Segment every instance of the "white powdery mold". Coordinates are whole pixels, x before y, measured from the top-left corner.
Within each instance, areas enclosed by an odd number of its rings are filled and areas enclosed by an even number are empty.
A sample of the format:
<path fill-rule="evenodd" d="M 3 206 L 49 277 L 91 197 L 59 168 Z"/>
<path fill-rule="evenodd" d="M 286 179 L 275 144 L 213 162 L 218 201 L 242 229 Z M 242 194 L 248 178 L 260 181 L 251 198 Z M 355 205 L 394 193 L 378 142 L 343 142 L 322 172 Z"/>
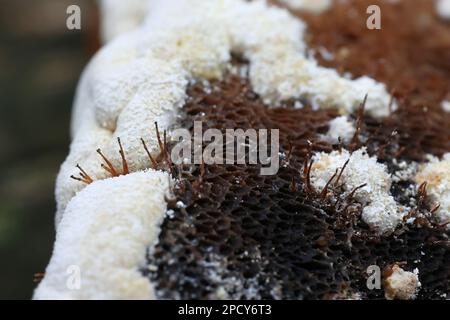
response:
<path fill-rule="evenodd" d="M 394 199 L 390 193 L 391 178 L 385 165 L 378 163 L 376 157 L 369 157 L 364 147 L 352 153 L 344 149 L 341 151 L 334 151 L 330 153 L 317 153 L 312 157 L 313 162 L 311 173 L 311 182 L 316 189 L 322 190 L 336 171 L 344 166 L 345 162 L 349 160 L 348 164 L 343 172 L 340 180 L 346 192 L 350 192 L 361 185 L 366 184 L 365 186 L 357 190 L 354 196 L 363 206 L 362 220 L 366 223 L 376 232 L 380 234 L 392 232 L 402 221 L 404 214 L 398 207 Z"/>
<path fill-rule="evenodd" d="M 436 9 L 439 16 L 445 19 L 450 19 L 450 0 L 436 0 Z"/>
<path fill-rule="evenodd" d="M 415 178 L 416 183 L 419 185 L 425 182 L 427 183 L 427 192 L 431 197 L 434 202 L 439 203 L 440 206 L 436 214 L 440 222 L 444 223 L 450 221 L 450 153 L 446 153 L 440 161 L 437 157 L 429 156 L 429 162 L 420 166 L 419 170 Z"/>
<path fill-rule="evenodd" d="M 335 144 L 339 142 L 339 138 L 343 143 L 349 143 L 353 137 L 356 131 L 356 128 L 354 122 L 350 120 L 347 116 L 340 116 L 333 119 L 329 122 L 329 129 L 327 133 L 323 137 L 326 141 Z"/>
<path fill-rule="evenodd" d="M 394 266 L 390 267 L 389 274 L 384 280 L 385 298 L 389 300 L 397 299 L 404 300 L 410 300 L 415 299 L 421 286 L 419 279 L 419 271 L 417 268 L 412 272 L 406 271 L 396 264 Z"/>
<path fill-rule="evenodd" d="M 149 280 L 140 273 L 139 266 L 145 266 L 147 248 L 156 244 L 163 219 L 167 208 L 164 196 L 169 196 L 170 179 L 168 173 L 150 170 L 95 182 L 88 186 L 74 197 L 67 206 L 64 216 L 58 226 L 53 254 L 42 281 L 35 292 L 33 299 L 154 299 L 153 289 Z M 68 271 L 75 267 L 80 272 L 74 273 Z"/>
<path fill-rule="evenodd" d="M 333 2 L 333 0 L 281 0 L 281 2 L 285 4 L 292 9 L 305 11 L 319 14 L 327 10 L 332 6 Z"/>

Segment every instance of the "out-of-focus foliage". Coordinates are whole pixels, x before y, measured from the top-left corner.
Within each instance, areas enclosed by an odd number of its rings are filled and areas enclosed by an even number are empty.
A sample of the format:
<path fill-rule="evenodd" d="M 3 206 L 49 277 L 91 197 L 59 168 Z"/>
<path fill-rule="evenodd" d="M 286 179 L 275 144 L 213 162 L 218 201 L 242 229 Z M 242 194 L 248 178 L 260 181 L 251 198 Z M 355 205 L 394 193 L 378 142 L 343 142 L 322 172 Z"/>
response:
<path fill-rule="evenodd" d="M 54 226 L 53 221 L 55 206 L 53 189 L 57 171 L 67 152 L 69 143 L 69 128 L 71 107 L 75 89 L 81 71 L 96 47 L 96 9 L 94 1 L 84 0 L 42 0 L 38 1 L 20 0 L 0 0 L 0 76 L 0 299 L 29 299 L 35 286 L 32 280 L 34 273 L 44 271 L 51 253 L 54 237 Z M 66 28 L 66 7 L 71 4 L 78 4 L 82 11 L 82 31 L 71 31 Z"/>

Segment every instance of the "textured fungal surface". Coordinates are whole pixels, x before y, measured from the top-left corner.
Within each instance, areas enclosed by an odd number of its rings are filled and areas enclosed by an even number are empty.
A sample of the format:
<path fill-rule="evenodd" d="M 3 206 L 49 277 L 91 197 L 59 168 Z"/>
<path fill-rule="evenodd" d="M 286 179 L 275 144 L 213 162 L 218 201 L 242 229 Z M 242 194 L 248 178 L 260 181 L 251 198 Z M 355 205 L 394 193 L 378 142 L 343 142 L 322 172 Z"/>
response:
<path fill-rule="evenodd" d="M 449 234 L 439 215 L 440 203 L 434 182 L 428 197 L 426 179 L 417 179 L 418 162 L 426 162 L 429 154 L 440 157 L 450 150 L 450 119 L 441 106 L 448 97 L 450 73 L 446 56 L 449 51 L 449 26 L 437 17 L 432 1 L 379 1 L 383 14 L 383 32 L 369 32 L 365 27 L 365 8 L 374 1 L 337 1 L 323 15 L 289 7 L 291 11 L 308 23 L 307 42 L 314 49 L 321 65 L 337 68 L 341 73 L 350 72 L 353 77 L 368 75 L 387 84 L 396 97 L 398 109 L 382 120 L 368 117 L 357 111 L 346 117 L 312 108 L 307 104 L 299 108 L 295 101 L 287 102 L 280 108 L 265 104 L 253 91 L 244 73 L 228 74 L 223 81 L 210 83 L 207 88 L 200 84 L 191 85 L 182 125 L 191 129 L 193 121 L 200 120 L 212 128 L 280 128 L 283 164 L 276 176 L 261 177 L 256 166 L 189 166 L 183 169 L 183 180 L 174 191 L 179 202 L 172 205 L 170 214 L 163 224 L 159 244 L 149 253 L 150 269 L 142 271 L 155 283 L 157 296 L 161 298 L 195 298 L 382 299 L 387 298 L 447 299 L 450 285 L 450 263 Z M 394 199 L 401 218 L 397 228 L 387 234 L 377 234 L 360 218 L 368 203 L 351 192 L 338 187 L 314 190 L 309 186 L 305 167 L 311 154 L 341 152 L 343 148 L 352 152 L 364 146 L 369 155 L 385 168 L 392 180 L 387 194 Z M 393 274 L 384 272 L 384 290 L 368 290 L 366 267 L 376 265 L 385 270 L 401 264 L 406 276 L 389 278 Z M 445 173 L 441 172 L 437 176 L 445 180 Z"/>
<path fill-rule="evenodd" d="M 58 176 L 56 194 L 58 207 L 55 252 L 41 286 L 47 290 L 37 292 L 37 297 L 65 296 L 54 289 L 63 285 L 63 266 L 72 261 L 67 250 L 75 233 L 84 247 L 75 247 L 73 255 L 88 263 L 100 254 L 80 235 L 85 234 L 109 243 L 112 230 L 119 232 L 116 241 L 121 250 L 112 250 L 109 261 L 124 263 L 120 252 L 134 253 L 123 273 L 95 277 L 96 269 L 91 268 L 89 297 L 118 297 L 206 299 L 216 298 L 311 299 L 446 298 L 450 287 L 450 254 L 448 220 L 448 155 L 450 148 L 450 114 L 445 111 L 449 95 L 450 27 L 430 1 L 380 1 L 384 29 L 367 31 L 365 13 L 370 1 L 296 1 L 176 0 L 176 4 L 154 0 L 145 3 L 145 18 L 134 19 L 135 12 L 128 17 L 142 26 L 113 40 L 94 58 L 81 79 L 76 99 L 72 131 L 74 137 L 69 154 Z M 175 164 L 168 155 L 177 141 L 171 141 L 172 129 L 183 128 L 193 133 L 197 120 L 207 129 L 273 129 L 279 129 L 279 170 L 274 175 L 261 175 L 260 164 Z M 133 177 L 139 177 L 137 196 L 124 206 L 108 205 L 124 199 L 105 189 L 115 190 L 125 180 L 128 194 Z M 384 270 L 384 288 L 371 290 L 367 285 L 369 266 Z M 96 214 L 80 213 L 83 201 L 91 201 Z M 121 214 L 131 219 L 132 228 L 114 228 L 122 219 Z M 95 202 L 108 207 L 107 211 L 97 209 Z M 106 224 L 102 213 L 112 218 Z M 102 196 L 97 200 L 95 190 Z"/>
<path fill-rule="evenodd" d="M 332 111 L 313 111 L 308 105 L 299 110 L 288 104 L 280 108 L 267 108 L 249 87 L 247 80 L 229 73 L 223 81 L 212 82 L 207 89 L 201 84 L 191 85 L 182 126 L 192 128 L 193 121 L 199 120 L 213 128 L 280 128 L 282 164 L 276 176 L 261 176 L 257 166 L 220 165 L 188 166 L 182 170 L 182 180 L 175 189 L 178 202 L 171 204 L 170 214 L 163 223 L 158 245 L 149 252 L 150 267 L 143 270 L 155 284 L 156 295 L 160 298 L 232 298 L 319 299 L 384 298 L 383 290 L 368 290 L 366 285 L 367 267 L 375 264 L 382 268 L 403 260 L 409 268 L 420 270 L 421 289 L 417 298 L 444 298 L 450 286 L 450 251 L 448 245 L 448 233 L 431 220 L 429 206 L 415 201 L 416 191 L 407 196 L 413 177 L 394 179 L 391 190 L 397 202 L 415 206 L 407 218 L 417 216 L 417 221 L 398 228 L 395 233 L 385 236 L 376 235 L 360 218 L 363 208 L 357 200 L 342 197 L 344 190 L 335 189 L 333 200 L 308 189 L 304 177 L 304 163 L 310 152 L 329 152 L 338 147 L 320 140 L 317 134 L 327 132 L 329 120 L 336 116 Z M 387 167 L 390 172 L 399 171 L 399 165 L 391 159 Z M 368 149 L 377 149 L 375 142 L 371 142 Z"/>

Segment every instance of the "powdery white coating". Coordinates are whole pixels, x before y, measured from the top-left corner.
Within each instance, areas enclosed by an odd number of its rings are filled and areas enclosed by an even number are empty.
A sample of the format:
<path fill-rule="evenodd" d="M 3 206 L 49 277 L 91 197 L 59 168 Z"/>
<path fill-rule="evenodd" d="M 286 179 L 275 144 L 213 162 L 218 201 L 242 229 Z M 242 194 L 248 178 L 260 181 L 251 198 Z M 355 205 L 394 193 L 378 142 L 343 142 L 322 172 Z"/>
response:
<path fill-rule="evenodd" d="M 129 0 L 125 1 L 121 0 L 100 0 L 99 5 L 101 21 L 101 36 L 103 43 L 107 43 L 119 35 L 137 28 L 144 19 L 147 14 L 148 0 Z"/>
<path fill-rule="evenodd" d="M 417 185 L 427 181 L 427 193 L 431 196 L 433 201 L 440 204 L 440 206 L 436 214 L 442 224 L 450 220 L 450 153 L 446 153 L 441 160 L 433 156 L 429 156 L 429 162 L 420 166 L 419 171 L 415 178 Z"/>
<path fill-rule="evenodd" d="M 329 131 L 325 134 L 323 138 L 330 143 L 334 144 L 339 142 L 339 138 L 345 143 L 350 142 L 356 132 L 356 128 L 353 122 L 346 116 L 340 116 L 333 119 L 329 122 Z"/>
<path fill-rule="evenodd" d="M 311 181 L 314 187 L 319 190 L 323 189 L 336 170 L 342 168 L 347 160 L 351 159 L 342 174 L 340 182 L 344 184 L 344 188 L 346 192 L 350 192 L 357 187 L 366 184 L 367 185 L 360 189 L 354 194 L 357 201 L 363 204 L 362 220 L 370 226 L 374 230 L 380 234 L 393 231 L 399 224 L 405 214 L 398 210 L 396 202 L 390 193 L 391 178 L 387 171 L 386 166 L 377 162 L 377 157 L 369 157 L 364 147 L 350 154 L 347 150 L 338 151 L 334 151 L 330 153 L 317 153 L 312 157 L 313 163 L 311 173 Z"/>
<path fill-rule="evenodd" d="M 325 11 L 331 7 L 333 1 L 331 0 L 282 0 L 280 1 L 293 9 L 307 11 L 315 13 L 321 13 Z"/>
<path fill-rule="evenodd" d="M 165 195 L 169 195 L 169 174 L 157 171 L 146 171 L 94 182 L 79 193 L 71 200 L 58 227 L 52 258 L 46 270 L 44 278 L 35 291 L 34 299 L 154 299 L 153 289 L 148 279 L 142 275 L 138 268 L 145 264 L 147 247 L 154 245 L 158 237 L 160 224 L 163 220 L 166 210 Z M 66 286 L 73 274 L 67 272 L 72 265 L 80 269 L 80 288 Z"/>
<path fill-rule="evenodd" d="M 448 100 L 444 101 L 441 104 L 442 109 L 446 112 L 450 112 L 450 101 L 446 101 Z"/>
<path fill-rule="evenodd" d="M 450 19 L 450 0 L 436 0 L 436 9 L 439 16 L 445 19 Z"/>
<path fill-rule="evenodd" d="M 385 297 L 389 300 L 397 299 L 404 300 L 408 300 L 415 299 L 419 290 L 421 286 L 418 275 L 419 271 L 415 268 L 414 272 L 409 272 L 404 270 L 397 265 L 392 266 L 392 274 L 385 279 L 384 280 Z"/>
<path fill-rule="evenodd" d="M 305 25 L 300 21 L 292 17 L 285 11 L 275 8 L 268 9 L 264 2 L 235 5 L 236 1 L 223 1 L 233 8 L 223 11 L 227 16 L 232 42 L 250 60 L 250 79 L 254 90 L 261 95 L 266 103 L 275 104 L 281 101 L 293 98 L 302 98 L 307 100 L 315 106 L 326 107 L 336 106 L 345 114 L 353 111 L 368 93 L 366 108 L 367 113 L 378 118 L 387 116 L 389 112 L 390 95 L 387 93 L 385 85 L 365 76 L 354 80 L 350 80 L 340 76 L 336 70 L 321 67 L 310 57 L 306 57 L 303 36 Z"/>

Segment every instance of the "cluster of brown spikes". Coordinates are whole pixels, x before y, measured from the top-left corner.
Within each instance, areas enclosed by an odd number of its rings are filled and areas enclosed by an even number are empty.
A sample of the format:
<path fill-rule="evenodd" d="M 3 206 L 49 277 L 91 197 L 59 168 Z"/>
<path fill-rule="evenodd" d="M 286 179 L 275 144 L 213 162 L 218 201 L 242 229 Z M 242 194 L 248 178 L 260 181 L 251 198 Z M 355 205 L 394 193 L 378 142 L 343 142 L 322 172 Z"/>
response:
<path fill-rule="evenodd" d="M 440 209 L 440 204 L 435 204 L 430 210 L 427 202 L 428 198 L 427 191 L 427 183 L 426 181 L 419 185 L 415 199 L 416 197 L 416 205 L 403 219 L 403 223 L 412 218 L 415 218 L 414 222 L 415 226 L 432 228 L 435 227 L 435 223 L 433 223 L 433 215 Z M 445 228 L 449 222 L 437 225 L 438 228 Z"/>
<path fill-rule="evenodd" d="M 167 134 L 165 129 L 163 132 L 163 140 L 161 137 L 157 122 L 155 122 L 156 135 L 160 151 L 160 154 L 156 157 L 152 156 L 148 147 L 143 138 L 140 138 L 145 151 L 150 160 L 151 168 L 156 170 L 165 169 L 169 169 L 172 174 L 176 171 L 170 158 L 167 141 Z M 122 162 L 122 170 L 116 169 L 112 163 L 104 154 L 100 148 L 96 150 L 102 159 L 104 163 L 101 163 L 101 167 L 110 174 L 111 177 L 116 177 L 122 175 L 126 175 L 130 173 L 128 164 L 122 144 L 120 137 L 117 138 L 119 148 L 119 152 Z M 94 180 L 78 163 L 76 167 L 79 171 L 79 176 L 70 175 L 70 178 L 88 185 L 91 184 Z"/>

